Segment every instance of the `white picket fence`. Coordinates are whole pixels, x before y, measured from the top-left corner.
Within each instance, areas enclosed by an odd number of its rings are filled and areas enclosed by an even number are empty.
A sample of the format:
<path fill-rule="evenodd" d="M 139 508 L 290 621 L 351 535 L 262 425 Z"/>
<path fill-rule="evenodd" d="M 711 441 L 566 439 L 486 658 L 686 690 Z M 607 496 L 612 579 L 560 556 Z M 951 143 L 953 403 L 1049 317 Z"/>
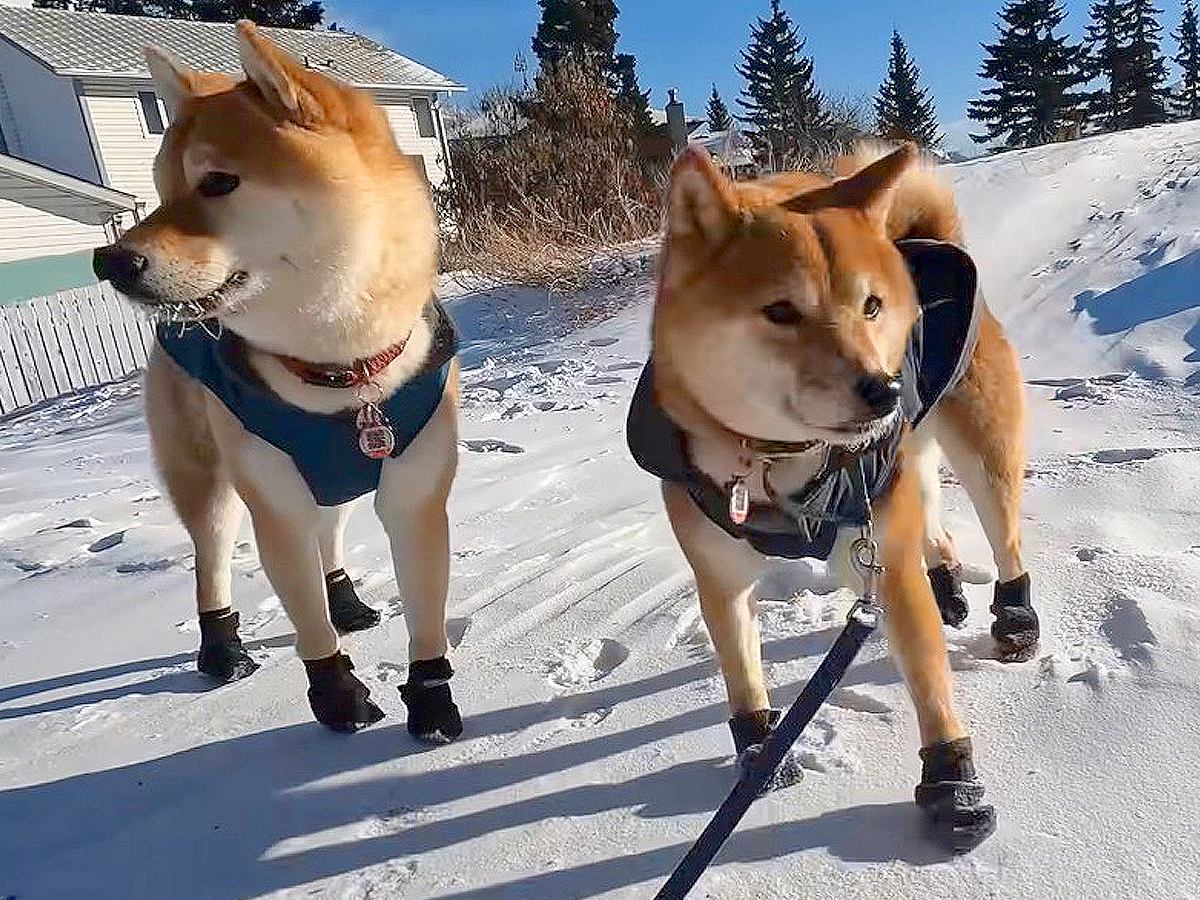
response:
<path fill-rule="evenodd" d="M 153 326 L 106 284 L 64 291 L 0 307 L 0 416 L 61 396 L 128 377 L 144 367 L 153 338 Z"/>

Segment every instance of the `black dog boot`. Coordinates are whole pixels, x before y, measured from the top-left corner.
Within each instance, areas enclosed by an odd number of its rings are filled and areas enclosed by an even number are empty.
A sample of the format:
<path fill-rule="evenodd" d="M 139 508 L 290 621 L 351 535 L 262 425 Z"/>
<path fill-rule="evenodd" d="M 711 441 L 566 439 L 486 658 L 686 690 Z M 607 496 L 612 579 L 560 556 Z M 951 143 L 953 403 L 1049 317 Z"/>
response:
<path fill-rule="evenodd" d="M 333 625 L 340 633 L 348 633 L 367 629 L 379 624 L 381 620 L 380 612 L 361 601 L 357 594 L 352 581 L 343 569 L 338 569 L 325 575 L 330 616 Z"/>
<path fill-rule="evenodd" d="M 747 773 L 762 748 L 764 742 L 781 716 L 781 711 L 774 709 L 765 709 L 736 715 L 728 721 L 738 758 L 739 769 L 743 774 Z M 772 777 L 763 788 L 762 794 L 792 786 L 803 779 L 803 770 L 793 752 L 789 750 Z"/>
<path fill-rule="evenodd" d="M 920 757 L 923 763 L 922 780 L 915 790 L 915 802 L 925 812 L 938 842 L 946 849 L 956 854 L 966 853 L 980 844 L 995 831 L 997 814 L 991 805 L 983 804 L 984 788 L 975 773 L 970 738 L 961 738 L 920 749 Z"/>
<path fill-rule="evenodd" d="M 410 663 L 407 682 L 399 688 L 400 695 L 408 710 L 407 730 L 416 738 L 429 743 L 440 744 L 450 743 L 462 734 L 463 726 L 459 711 L 452 698 L 449 681 L 454 673 L 449 662 L 444 656 L 431 660 L 419 660 Z"/>
<path fill-rule="evenodd" d="M 238 634 L 240 615 L 229 607 L 221 610 L 199 613 L 201 643 L 197 659 L 197 668 L 201 673 L 223 682 L 234 681 L 246 677 L 261 667 L 246 651 Z"/>
<path fill-rule="evenodd" d="M 1026 573 L 1011 581 L 996 584 L 993 603 L 990 608 L 995 618 L 990 630 L 999 647 L 999 658 L 1006 662 L 1022 662 L 1032 658 L 1040 637 L 1040 626 L 1038 616 L 1031 603 L 1030 576 Z"/>
<path fill-rule="evenodd" d="M 962 627 L 969 613 L 969 605 L 963 591 L 963 584 L 961 576 L 961 565 L 950 566 L 945 563 L 927 571 L 928 576 L 943 623 L 957 629 Z"/>
<path fill-rule="evenodd" d="M 383 711 L 370 700 L 368 687 L 352 674 L 353 664 L 348 656 L 339 652 L 321 659 L 304 661 L 309 681 L 308 699 L 316 719 L 331 730 L 342 732 L 353 732 L 380 721 L 384 716 Z"/>

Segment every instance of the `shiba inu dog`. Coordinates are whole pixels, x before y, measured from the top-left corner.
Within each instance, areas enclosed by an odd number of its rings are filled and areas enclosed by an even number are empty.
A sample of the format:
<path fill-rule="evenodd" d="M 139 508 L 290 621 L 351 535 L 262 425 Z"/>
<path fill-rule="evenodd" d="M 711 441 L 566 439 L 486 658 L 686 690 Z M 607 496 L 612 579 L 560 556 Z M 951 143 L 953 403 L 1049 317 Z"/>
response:
<path fill-rule="evenodd" d="M 952 196 L 918 160 L 913 146 L 879 157 L 842 160 L 839 179 L 798 172 L 745 183 L 729 182 L 702 150 L 686 150 L 672 170 L 652 335 L 652 356 L 630 410 L 629 441 L 638 463 L 660 477 L 671 526 L 695 574 L 701 607 L 726 681 L 735 746 L 743 754 L 763 741 L 775 720 L 764 683 L 753 593 L 767 556 L 830 556 L 852 588 L 860 583 L 848 561 L 849 542 L 872 520 L 885 569 L 880 591 L 891 644 L 917 710 L 923 775 L 915 795 L 946 847 L 965 852 L 991 834 L 996 820 L 974 768 L 970 741 L 954 710 L 943 623 L 960 625 L 967 613 L 953 540 L 940 523 L 938 466 L 943 451 L 967 490 L 989 538 L 999 572 L 992 630 L 1002 659 L 1028 659 L 1037 641 L 1039 628 L 1021 555 L 1020 500 L 1025 461 L 1023 393 L 1016 355 L 979 296 Z"/>
<path fill-rule="evenodd" d="M 191 70 L 162 50 L 146 50 L 151 73 L 173 116 L 154 167 L 161 206 L 113 245 L 96 250 L 93 267 L 122 293 L 163 320 L 145 378 L 146 406 L 154 460 L 175 507 L 195 546 L 196 595 L 202 634 L 199 669 L 221 680 L 242 677 L 257 667 L 241 643 L 231 596 L 230 558 L 244 507 L 249 508 L 263 569 L 292 621 L 310 684 L 308 695 L 316 718 L 334 730 L 356 730 L 383 716 L 339 646 L 339 631 L 371 626 L 379 614 L 359 600 L 343 570 L 342 535 L 353 498 L 375 490 L 374 506 L 390 541 L 410 637 L 408 682 L 401 688 L 411 733 L 430 742 L 452 741 L 463 728 L 451 694 L 444 620 L 449 566 L 446 502 L 456 468 L 457 367 L 453 328 L 433 297 L 436 269 L 435 220 L 427 184 L 396 146 L 383 112 L 369 96 L 298 63 L 245 21 L 237 28 L 245 79 Z"/>

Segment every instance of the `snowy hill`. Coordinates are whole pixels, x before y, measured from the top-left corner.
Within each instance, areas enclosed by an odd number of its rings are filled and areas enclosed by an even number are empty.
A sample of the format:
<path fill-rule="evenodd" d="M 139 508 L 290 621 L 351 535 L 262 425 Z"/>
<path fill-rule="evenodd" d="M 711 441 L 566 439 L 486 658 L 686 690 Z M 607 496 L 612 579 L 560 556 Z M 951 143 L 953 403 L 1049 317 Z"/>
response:
<path fill-rule="evenodd" d="M 972 249 L 981 267 L 989 300 L 1004 316 L 1007 327 L 1029 359 L 1028 373 L 1043 376 L 1090 374 L 1126 370 L 1148 377 L 1188 377 L 1199 367 L 1200 341 L 1196 307 L 1200 302 L 1200 241 L 1200 128 L 1190 123 L 1133 131 L 963 163 L 953 168 Z"/>
<path fill-rule="evenodd" d="M 468 721 L 462 742 L 429 751 L 407 738 L 395 688 L 403 673 L 405 638 L 383 536 L 365 507 L 350 526 L 351 567 L 389 619 L 346 643 L 389 719 L 353 738 L 329 734 L 311 721 L 287 624 L 247 538 L 235 555 L 235 595 L 261 672 L 213 691 L 192 670 L 196 636 L 188 545 L 152 479 L 136 384 L 106 389 L 0 424 L 0 898 L 237 898 L 257 896 L 516 898 L 651 897 L 732 783 L 724 694 L 684 562 L 669 535 L 654 484 L 629 462 L 621 435 L 625 407 L 645 351 L 650 287 L 638 281 L 606 298 L 548 299 L 520 291 L 465 295 L 450 303 L 464 336 L 464 457 L 452 505 L 454 548 L 451 608 L 457 695 Z M 969 588 L 974 608 L 965 631 L 948 633 L 961 713 L 974 732 L 979 763 L 1001 817 L 999 832 L 971 856 L 949 860 L 924 839 L 911 794 L 918 772 L 912 708 L 882 643 L 873 644 L 804 736 L 805 782 L 757 803 L 695 895 L 714 898 L 1182 898 L 1200 895 L 1200 786 L 1193 776 L 1200 729 L 1200 403 L 1190 386 L 1200 325 L 1200 126 L 1172 126 L 974 161 L 953 168 L 988 295 L 1024 353 L 1033 415 L 1025 540 L 1045 629 L 1040 659 L 1010 667 L 989 659 L 989 587 Z M 768 578 L 762 616 L 768 671 L 777 703 L 788 704 L 833 638 L 848 598 L 826 592 L 820 567 L 798 564 Z M 986 561 L 986 545 L 960 488 L 951 485 L 949 520 L 968 559 Z"/>

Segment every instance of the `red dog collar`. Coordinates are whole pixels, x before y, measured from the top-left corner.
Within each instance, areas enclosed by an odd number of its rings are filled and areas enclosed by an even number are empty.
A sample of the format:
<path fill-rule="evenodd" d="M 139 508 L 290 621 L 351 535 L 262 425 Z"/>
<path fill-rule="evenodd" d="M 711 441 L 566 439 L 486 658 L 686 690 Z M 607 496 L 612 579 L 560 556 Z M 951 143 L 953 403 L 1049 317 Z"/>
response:
<path fill-rule="evenodd" d="M 292 356 L 272 354 L 293 374 L 309 385 L 339 389 L 354 388 L 370 383 L 391 363 L 399 357 L 405 349 L 409 338 L 405 338 L 370 357 L 359 359 L 348 365 L 339 363 L 312 363 Z"/>

